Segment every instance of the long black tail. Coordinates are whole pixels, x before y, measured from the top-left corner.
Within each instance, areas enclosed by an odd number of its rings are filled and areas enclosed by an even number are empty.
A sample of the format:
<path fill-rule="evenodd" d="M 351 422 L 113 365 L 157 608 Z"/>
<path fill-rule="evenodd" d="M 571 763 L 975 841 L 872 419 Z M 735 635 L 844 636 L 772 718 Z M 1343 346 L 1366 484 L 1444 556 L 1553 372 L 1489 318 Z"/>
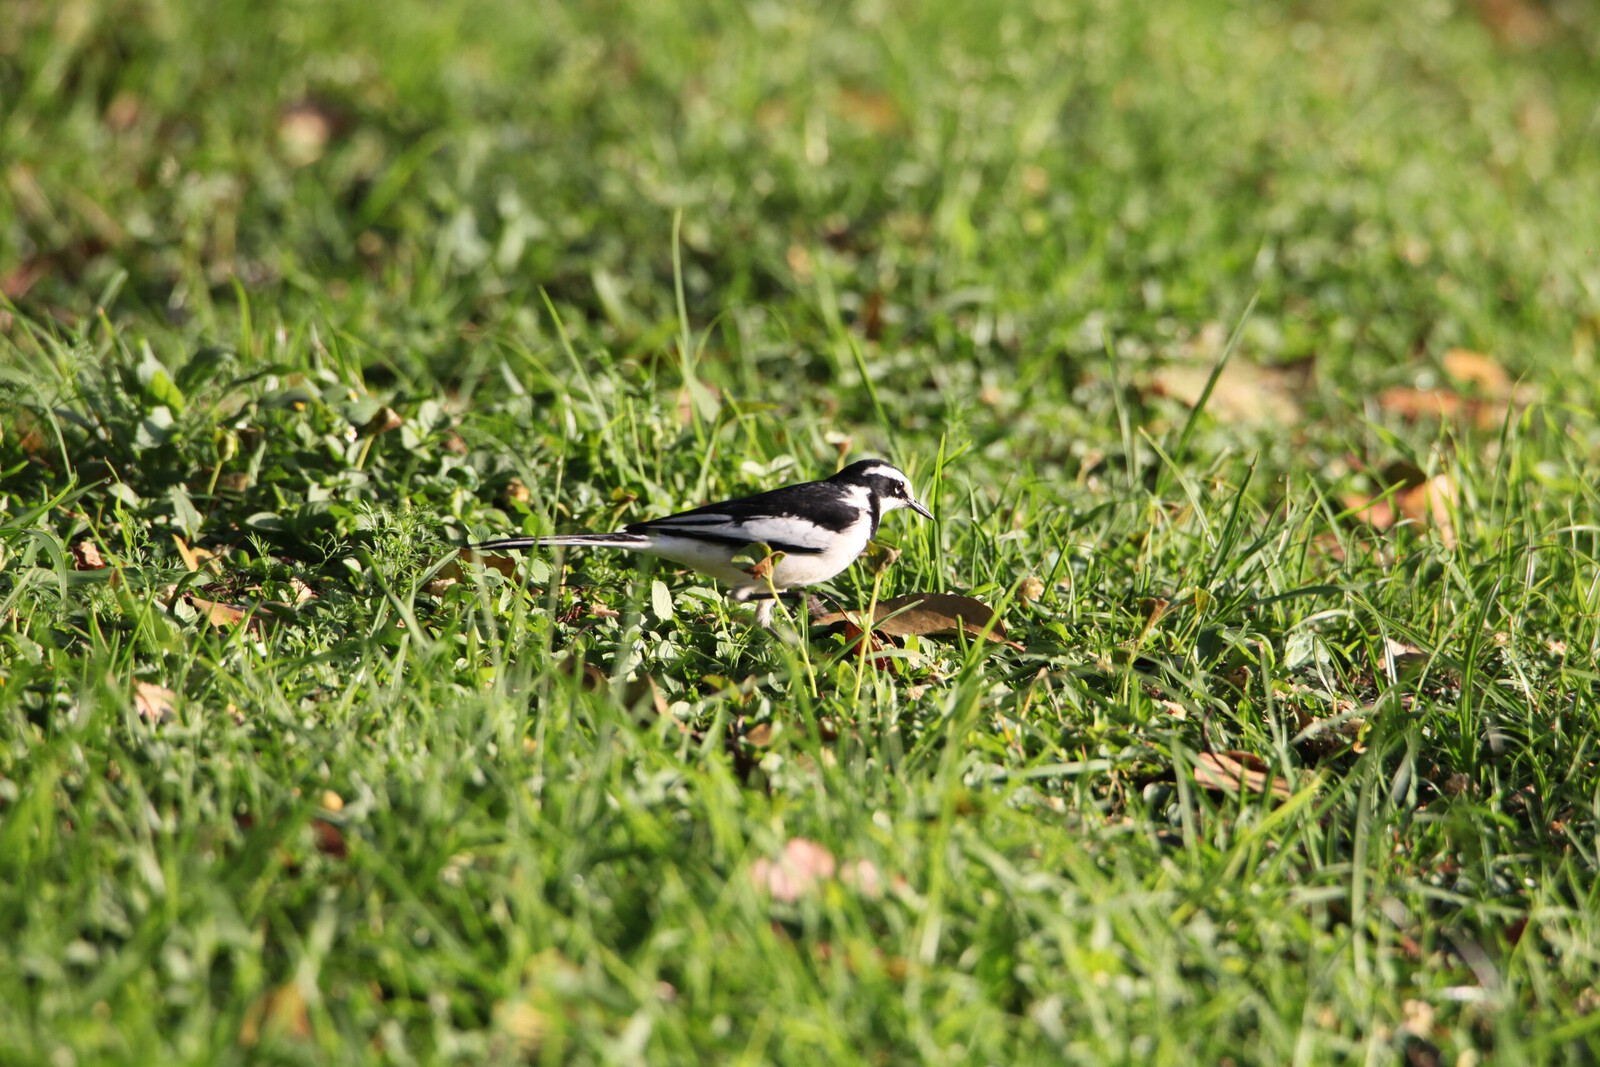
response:
<path fill-rule="evenodd" d="M 475 550 L 518 550 L 539 547 L 567 546 L 608 547 L 635 549 L 646 548 L 650 543 L 650 539 L 642 535 L 623 533 L 603 534 L 576 534 L 539 537 L 509 537 L 482 542 L 469 546 Z"/>

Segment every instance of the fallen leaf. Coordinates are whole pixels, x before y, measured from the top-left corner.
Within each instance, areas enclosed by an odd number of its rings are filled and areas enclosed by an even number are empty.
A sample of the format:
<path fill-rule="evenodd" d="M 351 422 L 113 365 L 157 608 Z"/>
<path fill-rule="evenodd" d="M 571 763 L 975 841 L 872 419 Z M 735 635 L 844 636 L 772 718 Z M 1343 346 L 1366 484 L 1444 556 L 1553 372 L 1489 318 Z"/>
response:
<path fill-rule="evenodd" d="M 1459 497 L 1454 480 L 1448 473 L 1440 473 L 1420 484 L 1401 491 L 1395 498 L 1402 517 L 1437 529 L 1441 542 L 1452 548 L 1457 542 L 1451 516 Z"/>
<path fill-rule="evenodd" d="M 106 109 L 104 119 L 108 127 L 115 133 L 124 133 L 131 129 L 138 120 L 142 107 L 139 97 L 131 91 L 125 89 L 115 93 Z"/>
<path fill-rule="evenodd" d="M 313 819 L 310 824 L 318 851 L 334 859 L 347 859 L 348 850 L 343 833 L 336 825 L 324 819 Z"/>
<path fill-rule="evenodd" d="M 1500 44 L 1515 48 L 1528 48 L 1547 42 L 1554 32 L 1554 23 L 1548 10 L 1535 0 L 1477 0 L 1473 5 L 1479 18 Z"/>
<path fill-rule="evenodd" d="M 71 546 L 70 550 L 74 560 L 74 569 L 78 571 L 104 569 L 107 564 L 95 543 L 88 540 L 82 540 Z"/>
<path fill-rule="evenodd" d="M 883 333 L 883 311 L 885 300 L 881 290 L 874 290 L 867 295 L 860 318 L 860 322 L 863 335 L 868 341 L 880 341 Z"/>
<path fill-rule="evenodd" d="M 1171 600 L 1160 597 L 1140 598 L 1137 606 L 1145 618 L 1144 627 L 1146 631 L 1155 626 L 1172 608 Z"/>
<path fill-rule="evenodd" d="M 361 434 L 368 436 L 376 436 L 401 428 L 405 423 L 404 418 L 390 406 L 383 406 L 361 428 Z"/>
<path fill-rule="evenodd" d="M 1456 348 L 1446 351 L 1439 361 L 1445 376 L 1466 390 L 1466 394 L 1447 386 L 1420 388 L 1405 385 L 1393 386 L 1379 393 L 1376 402 L 1380 409 L 1407 421 L 1430 418 L 1442 421 L 1462 419 L 1488 430 L 1501 425 L 1514 405 L 1522 407 L 1533 400 L 1532 391 L 1518 388 L 1507 371 L 1488 355 L 1467 349 Z"/>
<path fill-rule="evenodd" d="M 777 860 L 759 859 L 751 866 L 750 876 L 756 887 L 780 902 L 792 903 L 811 892 L 824 880 L 832 877 L 837 869 L 837 863 L 831 852 L 817 842 L 796 838 L 788 841 L 781 856 Z"/>
<path fill-rule="evenodd" d="M 1384 651 L 1385 671 L 1393 680 L 1402 674 L 1409 673 L 1427 664 L 1428 658 L 1427 654 L 1415 646 L 1384 637 Z"/>
<path fill-rule="evenodd" d="M 896 636 L 951 636 L 960 631 L 975 635 L 985 634 L 990 640 L 1021 648 L 1021 644 L 1007 640 L 1005 627 L 992 608 L 975 598 L 950 593 L 922 593 L 896 597 L 878 602 L 875 607 L 873 630 Z M 813 618 L 813 626 L 825 627 L 841 623 L 860 626 L 860 613 L 830 612 Z"/>
<path fill-rule="evenodd" d="M 1247 792 L 1258 794 L 1269 794 L 1278 799 L 1286 799 L 1291 796 L 1290 785 L 1282 778 L 1271 775 L 1266 769 L 1266 764 L 1258 757 L 1247 752 L 1230 751 L 1221 753 L 1199 753 L 1195 759 L 1193 769 L 1195 781 L 1203 787 L 1229 793 Z"/>
<path fill-rule="evenodd" d="M 670 707 L 664 695 L 652 676 L 646 674 L 641 678 L 630 680 L 624 688 L 623 701 L 630 708 L 641 706 L 648 697 L 651 706 L 657 715 L 666 718 L 670 713 Z"/>
<path fill-rule="evenodd" d="M 311 1026 L 306 1000 L 297 983 L 290 981 L 266 992 L 250 1005 L 246 1012 L 240 1028 L 239 1043 L 246 1047 L 255 1047 L 264 1036 L 283 1036 L 303 1040 L 311 1037 Z"/>
<path fill-rule="evenodd" d="M 1443 355 L 1441 362 L 1447 374 L 1459 383 L 1477 388 L 1484 395 L 1497 398 L 1505 398 L 1511 396 L 1513 384 L 1511 377 L 1498 363 L 1485 354 L 1461 348 L 1452 348 Z"/>
<path fill-rule="evenodd" d="M 322 101 L 307 98 L 284 109 L 279 116 L 277 131 L 279 142 L 285 157 L 293 166 L 305 166 L 320 158 L 331 140 L 348 125 L 348 120 L 331 106 Z"/>
<path fill-rule="evenodd" d="M 1453 391 L 1445 389 L 1433 389 L 1423 390 L 1408 386 L 1395 386 L 1382 390 L 1377 399 L 1378 407 L 1407 421 L 1413 421 L 1427 417 L 1445 420 L 1453 419 L 1469 409 L 1469 401 Z"/>
<path fill-rule="evenodd" d="M 210 600 L 187 593 L 186 598 L 207 620 L 214 628 L 225 628 L 239 625 L 251 618 L 247 610 L 238 606 Z M 259 619 L 251 619 L 252 625 L 259 628 Z"/>
<path fill-rule="evenodd" d="M 460 550 L 459 557 L 472 564 L 494 570 L 506 578 L 515 579 L 516 575 L 518 557 L 509 555 L 482 555 L 471 548 Z M 436 578 L 460 580 L 463 574 L 458 564 L 453 562 L 443 567 L 437 574 Z"/>
<path fill-rule="evenodd" d="M 844 88 L 838 91 L 834 99 L 836 113 L 845 120 L 877 134 L 889 134 L 900 126 L 902 119 L 900 108 L 889 95 L 875 91 Z"/>
<path fill-rule="evenodd" d="M 1341 504 L 1351 518 L 1381 531 L 1391 529 L 1397 521 L 1397 513 L 1390 499 L 1379 497 L 1370 497 L 1366 494 L 1358 493 L 1346 493 L 1341 498 Z"/>
<path fill-rule="evenodd" d="M 1293 425 L 1302 421 L 1303 413 L 1296 395 L 1302 388 L 1295 374 L 1278 368 L 1262 367 L 1234 357 L 1223 369 L 1206 401 L 1205 410 L 1214 418 L 1223 422 L 1249 425 Z M 1150 390 L 1154 395 L 1174 398 L 1192 408 L 1199 403 L 1214 366 L 1212 362 L 1169 363 L 1153 372 L 1150 379 Z"/>
<path fill-rule="evenodd" d="M 172 690 L 149 682 L 136 681 L 134 688 L 134 700 L 137 713 L 147 722 L 156 723 L 168 721 L 175 716 L 174 707 L 177 696 Z"/>
<path fill-rule="evenodd" d="M 714 418 L 721 403 L 721 392 L 716 386 L 696 380 L 679 388 L 675 396 L 675 410 L 679 423 L 684 426 L 693 426 L 697 411 L 704 421 Z"/>
<path fill-rule="evenodd" d="M 493 1010 L 493 1019 L 495 1027 L 506 1036 L 524 1061 L 531 1062 L 537 1060 L 548 1025 L 545 1013 L 525 997 L 520 996 L 515 999 L 498 1001 Z"/>
<path fill-rule="evenodd" d="M 775 551 L 770 553 L 747 569 L 747 573 L 759 581 L 765 581 L 769 579 L 778 561 L 782 559 L 784 553 Z"/>
<path fill-rule="evenodd" d="M 176 548 L 186 568 L 191 574 L 199 571 L 200 561 L 198 555 L 186 542 L 181 536 L 174 534 L 172 538 Z"/>
<path fill-rule="evenodd" d="M 1375 498 L 1357 493 L 1345 493 L 1340 499 L 1350 516 L 1379 530 L 1388 530 L 1402 521 L 1409 521 L 1436 529 L 1442 542 L 1451 547 L 1457 542 L 1451 516 L 1460 498 L 1453 476 L 1446 471 L 1429 476 L 1411 464 L 1399 463 L 1390 465 L 1377 480 L 1390 488 Z"/>

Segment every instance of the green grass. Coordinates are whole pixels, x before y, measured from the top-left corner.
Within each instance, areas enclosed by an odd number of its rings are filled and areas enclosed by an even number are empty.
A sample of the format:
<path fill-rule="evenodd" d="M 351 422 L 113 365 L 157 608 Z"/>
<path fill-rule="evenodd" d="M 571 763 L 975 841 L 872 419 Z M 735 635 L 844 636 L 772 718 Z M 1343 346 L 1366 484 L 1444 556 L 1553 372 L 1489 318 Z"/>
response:
<path fill-rule="evenodd" d="M 1584 4 L 1129 4 L 601 5 L 12 0 L 0 36 L 0 1063 L 1593 1063 L 1600 1052 L 1600 418 L 1599 22 Z M 529 555 L 515 575 L 454 563 L 454 547 L 490 532 L 589 530 L 833 470 L 842 458 L 877 454 L 902 464 L 939 517 L 887 521 L 895 563 L 852 568 L 827 591 L 842 606 L 918 591 L 962 592 L 1001 606 L 1013 644 L 920 637 L 867 657 L 836 634 L 760 634 L 701 580 L 611 554 Z M 826 848 L 836 873 L 786 895 L 761 876 L 797 840 Z M 1447 376 L 1450 349 L 1481 351 L 1519 383 L 1513 404 Z M 1170 370 L 1226 356 L 1230 368 L 1195 415 Z M 1226 756 L 1263 771 L 1275 794 L 1208 787 L 1203 766 Z M 1405 413 L 1396 386 L 1468 406 L 1442 417 Z M 1364 523 L 1358 504 L 1387 490 L 1413 521 Z M 1412 485 L 1448 487 L 1433 518 Z"/>

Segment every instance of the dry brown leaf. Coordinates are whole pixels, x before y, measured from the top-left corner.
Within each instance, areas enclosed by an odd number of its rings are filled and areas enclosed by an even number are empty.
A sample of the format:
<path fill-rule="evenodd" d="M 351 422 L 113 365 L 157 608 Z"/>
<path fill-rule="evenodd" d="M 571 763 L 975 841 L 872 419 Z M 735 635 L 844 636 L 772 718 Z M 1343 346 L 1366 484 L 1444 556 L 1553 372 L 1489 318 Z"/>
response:
<path fill-rule="evenodd" d="M 882 339 L 884 321 L 883 312 L 885 301 L 882 291 L 875 289 L 867 295 L 859 320 L 862 333 L 868 341 L 878 341 Z"/>
<path fill-rule="evenodd" d="M 675 396 L 675 410 L 680 425 L 693 426 L 697 407 L 703 417 L 710 411 L 714 411 L 721 403 L 721 392 L 716 386 L 704 382 L 696 381 L 691 385 L 687 384 L 679 388 Z"/>
<path fill-rule="evenodd" d="M 1286 799 L 1292 795 L 1289 784 L 1282 778 L 1271 775 L 1266 769 L 1266 765 L 1259 757 L 1247 752 L 1230 751 L 1221 753 L 1202 752 L 1196 756 L 1193 768 L 1194 778 L 1199 785 L 1205 788 L 1231 793 L 1245 792 L 1270 795 L 1278 799 Z"/>
<path fill-rule="evenodd" d="M 765 581 L 770 578 L 777 563 L 783 556 L 783 552 L 772 552 L 746 570 L 748 574 L 759 581 Z"/>
<path fill-rule="evenodd" d="M 147 722 L 156 723 L 168 721 L 175 716 L 174 707 L 177 696 L 172 690 L 149 682 L 136 681 L 134 687 L 134 700 L 137 713 Z"/>
<path fill-rule="evenodd" d="M 1398 489 L 1373 497 L 1349 492 L 1340 499 L 1353 518 L 1378 530 L 1389 530 L 1403 520 L 1434 528 L 1443 543 L 1450 547 L 1456 544 L 1456 533 L 1453 527 L 1452 514 L 1460 499 L 1454 477 L 1446 471 L 1431 476 L 1409 464 L 1393 464 L 1379 478 L 1380 484 L 1399 485 Z"/>
<path fill-rule="evenodd" d="M 899 107 L 891 97 L 884 93 L 846 88 L 839 90 L 835 98 L 835 111 L 841 118 L 877 134 L 887 134 L 897 129 L 901 123 L 902 117 Z"/>
<path fill-rule="evenodd" d="M 78 571 L 104 569 L 107 564 L 95 543 L 86 539 L 71 546 L 70 552 L 74 560 L 74 569 Z"/>
<path fill-rule="evenodd" d="M 1152 597 L 1148 598 L 1141 598 L 1137 605 L 1145 617 L 1144 629 L 1147 631 L 1154 626 L 1171 610 L 1172 604 L 1168 599 L 1160 597 Z"/>
<path fill-rule="evenodd" d="M 1353 519 L 1371 526 L 1378 530 L 1387 530 L 1393 527 L 1397 520 L 1397 513 L 1389 499 L 1368 497 L 1366 494 L 1348 493 L 1341 496 L 1341 503 Z"/>
<path fill-rule="evenodd" d="M 648 698 L 653 709 L 658 716 L 667 717 L 670 713 L 670 707 L 664 695 L 652 676 L 646 675 L 641 678 L 630 680 L 624 689 L 623 702 L 630 707 L 638 707 Z"/>
<path fill-rule="evenodd" d="M 1394 386 L 1382 391 L 1377 398 L 1378 407 L 1405 420 L 1412 421 L 1422 418 L 1452 419 L 1469 409 L 1471 403 L 1455 392 L 1443 389 L 1420 390 L 1409 386 Z"/>
<path fill-rule="evenodd" d="M 1234 358 L 1224 367 L 1206 403 L 1206 412 L 1220 421 L 1253 425 L 1291 425 L 1299 423 L 1304 415 L 1295 394 L 1299 389 L 1295 374 L 1276 368 L 1262 367 Z M 1199 402 L 1213 370 L 1211 363 L 1173 363 L 1160 368 L 1151 375 L 1150 388 L 1155 395 L 1175 398 L 1191 408 Z"/>
<path fill-rule="evenodd" d="M 1524 405 L 1532 400 L 1531 391 L 1518 389 L 1509 373 L 1491 357 L 1483 353 L 1461 348 L 1452 348 L 1439 359 L 1445 376 L 1464 388 L 1468 395 L 1445 386 L 1423 389 L 1406 386 L 1396 386 L 1383 390 L 1377 397 L 1378 408 L 1408 421 L 1430 418 L 1441 420 L 1463 419 L 1488 430 L 1501 425 L 1514 405 Z"/>
<path fill-rule="evenodd" d="M 1528 48 L 1547 42 L 1553 34 L 1555 25 L 1546 7 L 1535 0 L 1476 0 L 1474 6 L 1480 19 L 1500 43 L 1515 48 Z"/>
<path fill-rule="evenodd" d="M 204 549 L 189 546 L 181 536 L 174 534 L 172 538 L 176 549 L 185 566 L 186 570 L 192 573 L 198 572 L 204 562 L 214 558 L 214 554 Z"/>
<path fill-rule="evenodd" d="M 1020 644 L 1007 640 L 1005 627 L 992 608 L 975 598 L 950 593 L 921 593 L 891 598 L 876 603 L 873 630 L 896 636 L 952 636 L 961 630 L 975 636 L 986 633 L 988 639 L 1021 648 Z M 843 622 L 860 627 L 860 613 L 832 612 L 813 618 L 813 625 L 824 627 Z"/>
<path fill-rule="evenodd" d="M 1475 387 L 1486 396 L 1501 398 L 1509 397 L 1512 392 L 1513 382 L 1508 372 L 1488 355 L 1463 348 L 1453 348 L 1444 353 L 1441 362 L 1447 374 L 1461 384 Z"/>
<path fill-rule="evenodd" d="M 508 578 L 515 578 L 517 558 L 513 556 L 497 555 L 489 556 L 483 555 L 471 549 L 461 549 L 460 556 L 469 562 L 495 571 Z M 457 565 L 448 565 L 439 572 L 439 577 L 460 579 L 462 573 Z"/>
<path fill-rule="evenodd" d="M 333 823 L 323 819 L 313 819 L 310 824 L 318 851 L 334 859 L 345 859 L 348 855 L 348 848 L 342 831 Z"/>
<path fill-rule="evenodd" d="M 507 503 L 527 505 L 531 500 L 532 496 L 531 490 L 520 478 L 513 476 L 508 481 L 503 494 L 503 498 Z"/>
<path fill-rule="evenodd" d="M 1412 521 L 1431 526 L 1438 532 L 1441 542 L 1448 546 L 1453 546 L 1457 543 L 1451 516 L 1459 497 L 1454 480 L 1448 473 L 1440 473 L 1418 485 L 1403 490 L 1394 498 L 1403 517 Z"/>
<path fill-rule="evenodd" d="M 303 1040 L 311 1037 L 311 1024 L 305 997 L 295 982 L 290 981 L 264 993 L 248 1008 L 240 1028 L 239 1043 L 248 1048 L 256 1046 L 264 1036 L 283 1036 Z"/>
<path fill-rule="evenodd" d="M 378 411 L 360 430 L 363 435 L 375 437 L 402 427 L 405 423 L 404 418 L 390 406 L 383 406 Z"/>
<path fill-rule="evenodd" d="M 259 617 L 252 619 L 248 610 L 238 606 L 206 599 L 187 593 L 186 598 L 214 628 L 224 628 L 240 625 L 250 618 L 252 626 L 259 628 L 260 624 Z"/>

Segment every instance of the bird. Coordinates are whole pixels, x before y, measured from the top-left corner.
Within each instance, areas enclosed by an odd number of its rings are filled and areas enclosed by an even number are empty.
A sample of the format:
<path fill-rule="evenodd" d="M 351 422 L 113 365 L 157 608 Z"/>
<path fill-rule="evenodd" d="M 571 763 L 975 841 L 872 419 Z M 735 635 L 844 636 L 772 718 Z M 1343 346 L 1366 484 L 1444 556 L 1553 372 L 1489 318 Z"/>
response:
<path fill-rule="evenodd" d="M 904 507 L 931 521 L 934 513 L 915 497 L 909 478 L 893 464 L 880 459 L 863 459 L 824 479 L 793 484 L 627 525 L 616 532 L 497 538 L 473 544 L 474 551 L 518 550 L 542 547 L 590 547 L 630 549 L 693 569 L 730 585 L 729 598 L 740 603 L 759 598 L 755 622 L 770 628 L 777 594 L 823 582 L 840 573 L 865 551 L 885 514 Z M 740 562 L 764 546 L 770 567 L 751 566 Z"/>

